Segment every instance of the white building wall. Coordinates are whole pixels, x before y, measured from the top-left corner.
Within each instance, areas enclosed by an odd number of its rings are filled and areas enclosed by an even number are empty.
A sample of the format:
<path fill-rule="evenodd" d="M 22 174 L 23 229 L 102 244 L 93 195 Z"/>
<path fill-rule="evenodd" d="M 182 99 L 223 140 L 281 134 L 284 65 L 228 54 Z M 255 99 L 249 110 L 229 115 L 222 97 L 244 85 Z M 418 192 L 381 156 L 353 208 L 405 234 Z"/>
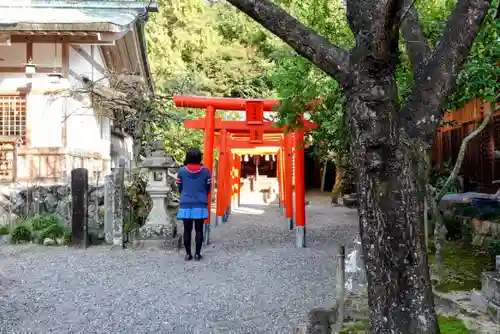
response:
<path fill-rule="evenodd" d="M 110 157 L 110 120 L 100 116 L 89 107 L 88 101 L 80 101 L 70 98 L 63 98 L 37 93 L 29 95 L 27 101 L 28 117 L 27 121 L 31 147 L 38 148 L 44 147 L 57 148 L 63 148 L 63 123 L 66 122 L 66 136 L 68 152 L 77 152 L 81 154 L 99 153 L 105 159 Z M 14 92 L 20 88 L 26 87 L 29 81 L 34 92 L 52 89 L 62 89 L 72 87 L 79 87 L 81 83 L 75 78 L 70 75 L 69 79 L 63 79 L 60 84 L 50 84 L 47 73 L 37 73 L 29 80 L 24 73 L 0 73 L 0 91 L 7 92 Z M 33 43 L 33 63 L 40 67 L 62 67 L 62 44 Z M 26 45 L 22 43 L 15 43 L 9 46 L 0 46 L 0 67 L 22 67 L 26 61 Z M 77 74 L 85 76 L 92 80 L 102 80 L 104 76 L 84 58 L 70 46 L 69 51 L 69 70 Z M 82 49 L 94 58 L 96 62 L 104 68 L 106 67 L 98 46 L 80 45 Z"/>
<path fill-rule="evenodd" d="M 67 125 L 67 149 L 72 152 L 87 153 L 100 153 L 103 158 L 110 158 L 110 127 L 110 121 L 101 115 L 98 110 L 91 110 L 89 98 L 82 101 L 72 99 L 68 104 L 66 113 Z M 70 47 L 69 54 L 69 67 L 70 71 L 94 81 L 104 81 L 105 76 L 101 73 L 72 47 Z M 104 62 L 100 50 L 97 46 L 80 45 L 79 47 L 89 55 L 93 57 L 94 61 L 105 68 Z M 81 84 L 79 80 L 70 75 L 69 82 L 72 87 L 80 87 Z"/>

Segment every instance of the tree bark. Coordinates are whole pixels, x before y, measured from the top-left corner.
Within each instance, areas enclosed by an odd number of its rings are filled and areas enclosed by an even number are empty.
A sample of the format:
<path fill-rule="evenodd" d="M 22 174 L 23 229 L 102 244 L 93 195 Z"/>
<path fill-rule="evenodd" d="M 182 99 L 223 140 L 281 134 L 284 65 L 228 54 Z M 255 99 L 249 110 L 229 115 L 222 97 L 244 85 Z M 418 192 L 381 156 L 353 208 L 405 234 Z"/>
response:
<path fill-rule="evenodd" d="M 400 145 L 408 142 L 406 134 L 397 127 L 395 121 L 398 114 L 396 81 L 394 67 L 397 61 L 397 34 L 392 37 L 395 41 L 388 44 L 393 56 L 376 59 L 365 56 L 366 52 L 354 52 L 350 64 L 350 73 L 356 73 L 353 79 L 357 84 L 345 91 L 346 103 L 345 108 L 348 115 L 350 132 L 352 136 L 352 150 L 358 185 L 358 207 L 360 227 L 368 286 L 369 307 L 371 311 L 371 333 L 439 333 L 434 306 L 426 253 L 422 220 L 423 212 L 421 190 L 418 183 L 420 169 L 419 162 L 421 158 L 414 144 Z M 387 64 L 382 63 L 382 59 L 386 59 Z M 356 54 L 362 55 L 355 59 Z"/>
<path fill-rule="evenodd" d="M 422 68 L 425 62 L 431 54 L 431 50 L 427 41 L 422 32 L 417 11 L 414 6 L 416 0 L 406 0 L 404 7 L 405 12 L 403 13 L 404 17 L 402 18 L 401 31 L 404 37 L 406 46 L 412 66 L 413 73 L 418 73 Z"/>

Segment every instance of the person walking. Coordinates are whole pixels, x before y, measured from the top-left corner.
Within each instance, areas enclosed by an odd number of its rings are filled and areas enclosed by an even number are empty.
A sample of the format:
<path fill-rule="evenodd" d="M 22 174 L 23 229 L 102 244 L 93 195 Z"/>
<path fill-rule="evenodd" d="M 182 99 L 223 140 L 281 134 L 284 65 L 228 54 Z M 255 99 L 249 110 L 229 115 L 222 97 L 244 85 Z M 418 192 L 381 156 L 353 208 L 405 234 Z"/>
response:
<path fill-rule="evenodd" d="M 195 231 L 195 251 L 194 260 L 202 260 L 201 251 L 203 240 L 203 228 L 204 220 L 209 217 L 208 207 L 209 201 L 208 196 L 210 192 L 212 180 L 210 170 L 202 165 L 202 152 L 197 148 L 189 148 L 186 153 L 186 158 L 184 162 L 184 167 L 179 169 L 176 182 L 180 195 L 180 203 L 177 218 L 183 221 L 184 228 L 183 239 L 186 254 L 185 259 L 188 261 L 193 259 L 191 251 L 191 239 L 193 224 Z"/>

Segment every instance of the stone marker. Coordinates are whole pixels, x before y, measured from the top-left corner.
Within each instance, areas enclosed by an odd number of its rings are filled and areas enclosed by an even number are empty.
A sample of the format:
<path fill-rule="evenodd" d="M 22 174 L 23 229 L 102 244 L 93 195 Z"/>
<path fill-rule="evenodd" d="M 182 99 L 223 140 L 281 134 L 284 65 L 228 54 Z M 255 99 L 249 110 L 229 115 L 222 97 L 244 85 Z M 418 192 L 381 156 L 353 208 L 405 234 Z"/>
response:
<path fill-rule="evenodd" d="M 114 194 L 114 175 L 113 174 L 105 176 L 104 193 L 104 226 L 105 240 L 107 244 L 112 245 L 113 243 L 113 216 Z"/>
<path fill-rule="evenodd" d="M 112 223 L 113 227 L 113 245 L 124 249 L 124 167 L 119 167 L 114 170 L 113 203 L 112 211 L 113 213 L 113 219 Z"/>
<path fill-rule="evenodd" d="M 88 218 L 87 214 L 88 206 L 88 171 L 83 168 L 72 169 L 71 176 L 72 211 L 72 245 L 74 246 L 86 248 L 88 245 L 88 239 L 87 235 L 88 229 Z"/>

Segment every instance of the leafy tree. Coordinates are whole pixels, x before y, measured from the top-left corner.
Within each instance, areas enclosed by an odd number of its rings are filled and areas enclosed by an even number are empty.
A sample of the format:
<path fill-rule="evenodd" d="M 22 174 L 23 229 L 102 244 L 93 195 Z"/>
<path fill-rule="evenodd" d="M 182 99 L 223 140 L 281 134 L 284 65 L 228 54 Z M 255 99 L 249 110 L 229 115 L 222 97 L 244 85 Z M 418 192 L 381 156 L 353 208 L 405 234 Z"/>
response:
<path fill-rule="evenodd" d="M 251 97 L 268 96 L 270 92 L 266 73 L 272 65 L 263 55 L 258 44 L 244 43 L 230 31 L 231 26 L 258 31 L 257 24 L 248 24 L 248 18 L 227 5 L 219 4 L 210 5 L 198 0 L 158 0 L 160 12 L 150 17 L 151 21 L 147 26 L 148 50 L 151 68 L 154 75 L 158 93 L 167 96 L 176 94 L 233 97 Z M 202 132 L 184 128 L 182 123 L 168 118 L 151 125 L 151 137 L 164 139 L 166 143 L 166 151 L 179 161 L 183 160 L 185 150 L 190 147 L 202 147 Z M 204 110 L 176 109 L 171 102 L 163 106 L 166 112 L 179 115 L 179 119 L 191 119 L 203 116 Z M 219 18 L 225 17 L 224 23 Z"/>
<path fill-rule="evenodd" d="M 346 0 L 347 23 L 355 38 L 355 45 L 350 50 L 333 44 L 321 34 L 309 28 L 270 0 L 227 0 L 232 4 L 258 22 L 331 77 L 338 81 L 344 95 L 344 108 L 349 128 L 351 150 L 356 168 L 361 237 L 369 287 L 368 291 L 371 314 L 370 333 L 396 332 L 401 333 L 440 333 L 435 312 L 422 228 L 423 200 L 425 189 L 421 176 L 427 174 L 425 161 L 443 115 L 443 107 L 454 90 L 459 70 L 464 64 L 491 4 L 491 0 L 458 0 L 435 46 L 429 44 L 423 33 L 413 0 Z M 406 100 L 399 102 L 397 69 L 402 58 L 399 51 L 400 30 L 404 38 L 412 73 L 412 81 Z"/>

